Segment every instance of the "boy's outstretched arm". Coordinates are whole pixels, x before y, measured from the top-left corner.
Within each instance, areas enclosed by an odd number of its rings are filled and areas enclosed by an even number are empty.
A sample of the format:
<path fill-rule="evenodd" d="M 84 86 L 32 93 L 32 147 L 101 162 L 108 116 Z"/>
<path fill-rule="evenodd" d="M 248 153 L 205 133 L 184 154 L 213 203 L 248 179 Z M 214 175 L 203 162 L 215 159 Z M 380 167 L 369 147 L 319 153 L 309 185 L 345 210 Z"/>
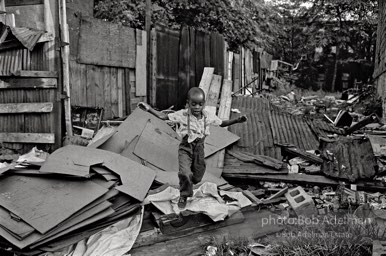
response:
<path fill-rule="evenodd" d="M 244 115 L 242 116 L 241 116 L 235 119 L 221 121 L 223 122 L 221 123 L 220 127 L 224 127 L 232 125 L 238 123 L 242 123 L 247 121 L 247 117 Z"/>
<path fill-rule="evenodd" d="M 145 111 L 146 111 L 152 114 L 162 120 L 167 120 L 169 119 L 167 114 L 164 113 L 156 110 L 152 108 L 149 104 L 142 102 L 141 102 L 136 105 Z"/>

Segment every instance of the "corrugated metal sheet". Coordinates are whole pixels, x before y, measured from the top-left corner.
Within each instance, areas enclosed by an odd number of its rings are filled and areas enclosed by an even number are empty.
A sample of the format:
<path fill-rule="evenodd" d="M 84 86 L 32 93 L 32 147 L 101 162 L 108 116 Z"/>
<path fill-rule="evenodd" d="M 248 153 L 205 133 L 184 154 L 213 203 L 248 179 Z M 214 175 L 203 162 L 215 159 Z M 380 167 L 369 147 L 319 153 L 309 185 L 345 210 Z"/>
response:
<path fill-rule="evenodd" d="M 348 180 L 352 182 L 356 181 L 358 179 L 365 179 L 372 178 L 376 173 L 377 162 L 376 161 L 371 144 L 368 138 L 341 137 L 336 140 L 321 140 L 321 157 L 325 160 L 322 165 L 322 169 L 323 173 L 329 176 Z"/>
<path fill-rule="evenodd" d="M 336 134 L 340 135 L 344 135 L 345 133 L 344 129 L 333 126 L 331 123 L 328 123 L 322 120 L 316 120 L 318 119 L 312 120 L 308 120 L 310 119 L 306 120 L 307 124 L 311 127 L 312 130 L 318 138 L 321 137 L 328 137 L 328 135 Z"/>
<path fill-rule="evenodd" d="M 292 115 L 283 111 L 277 107 L 272 105 L 267 99 L 240 96 L 232 98 L 232 108 L 239 109 L 242 114 L 246 114 L 249 122 L 230 126 L 229 130 L 234 133 L 240 136 L 240 140 L 233 146 L 233 149 L 260 155 L 265 155 L 278 159 L 282 159 L 279 145 L 284 144 L 292 144 L 304 150 L 317 149 L 319 145 L 319 142 L 306 122 L 300 117 Z M 240 114 L 232 113 L 230 118 L 235 118 Z"/>
<path fill-rule="evenodd" d="M 239 96 L 232 98 L 232 108 L 240 110 L 242 114 L 246 114 L 248 118 L 248 122 L 231 126 L 229 128 L 230 131 L 238 135 L 240 139 L 233 147 L 233 149 L 260 155 L 266 155 L 277 159 L 281 159 L 280 148 L 274 145 L 273 137 L 269 119 L 270 104 L 268 100 L 264 99 Z M 231 118 L 235 118 L 240 115 L 238 114 L 231 112 Z"/>
<path fill-rule="evenodd" d="M 308 150 L 317 149 L 319 144 L 317 139 L 310 128 L 307 124 L 302 117 L 292 115 L 289 113 L 285 112 L 278 107 L 271 104 L 271 109 L 269 118 L 271 126 L 273 137 L 274 143 L 280 145 L 290 144 L 294 145 L 299 148 L 304 150 Z"/>
<path fill-rule="evenodd" d="M 11 32 L 23 45 L 25 47 L 29 50 L 32 51 L 40 38 L 45 32 L 40 30 L 35 30 L 30 28 L 22 27 L 10 27 L 11 31 Z"/>
<path fill-rule="evenodd" d="M 14 74 L 19 70 L 48 70 L 48 61 L 45 54 L 43 52 L 43 44 L 38 44 L 32 52 L 27 49 L 12 49 L 5 51 L 0 51 L 0 76 L 8 76 Z"/>

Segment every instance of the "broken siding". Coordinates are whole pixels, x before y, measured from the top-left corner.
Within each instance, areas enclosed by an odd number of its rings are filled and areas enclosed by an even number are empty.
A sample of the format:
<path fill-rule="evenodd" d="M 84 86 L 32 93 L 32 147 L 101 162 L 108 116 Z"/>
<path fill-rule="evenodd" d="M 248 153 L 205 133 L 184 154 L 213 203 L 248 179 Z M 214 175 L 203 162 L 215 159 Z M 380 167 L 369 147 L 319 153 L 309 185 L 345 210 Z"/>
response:
<path fill-rule="evenodd" d="M 34 30 L 29 28 L 23 27 L 11 27 L 11 32 L 23 45 L 25 47 L 29 50 L 32 51 L 38 41 L 44 33 L 44 31 L 38 30 Z"/>
<path fill-rule="evenodd" d="M 233 147 L 234 149 L 259 155 L 266 155 L 277 159 L 281 159 L 280 148 L 274 145 L 272 132 L 269 120 L 269 114 L 270 108 L 269 101 L 264 99 L 240 96 L 232 98 L 232 109 L 238 109 L 242 114 L 246 114 L 248 118 L 248 122 L 231 126 L 229 128 L 230 131 L 238 135 L 240 139 Z M 233 112 L 231 114 L 231 119 L 238 117 L 240 115 Z M 225 158 L 229 158 L 228 154 Z"/>
<path fill-rule="evenodd" d="M 320 149 L 322 158 L 325 160 L 322 165 L 322 170 L 324 174 L 331 177 L 345 179 L 353 182 L 359 179 L 365 179 L 372 178 L 376 173 L 377 164 L 371 144 L 368 138 L 341 137 L 336 140 L 329 140 L 325 139 L 321 141 Z"/>
<path fill-rule="evenodd" d="M 301 117 L 292 115 L 275 106 L 271 104 L 271 109 L 269 112 L 269 118 L 271 125 L 273 136 L 274 143 L 277 145 L 284 145 L 289 144 L 294 145 L 299 148 L 304 150 L 308 150 L 317 149 L 319 143 L 316 137 L 310 128 L 305 121 Z"/>
<path fill-rule="evenodd" d="M 306 121 L 314 133 L 318 138 L 323 137 L 328 137 L 328 135 L 338 134 L 339 135 L 344 135 L 345 133 L 344 129 L 333 126 L 331 123 L 324 122 L 326 121 L 316 119 L 314 120 L 307 119 Z"/>
<path fill-rule="evenodd" d="M 27 49 L 12 49 L 0 52 L 0 76 L 8 76 L 15 73 L 20 70 L 37 70 L 44 71 L 48 70 L 48 61 L 44 52 L 43 48 L 43 44 L 37 44 L 32 52 Z"/>
<path fill-rule="evenodd" d="M 241 96 L 232 98 L 232 109 L 238 109 L 242 114 L 246 114 L 249 122 L 230 126 L 229 130 L 234 133 L 240 136 L 240 140 L 232 147 L 234 149 L 259 155 L 266 155 L 278 159 L 282 158 L 279 145 L 286 144 L 292 144 L 304 150 L 317 149 L 319 144 L 318 140 L 310 128 L 304 120 L 298 117 L 285 112 L 274 106 L 266 99 Z M 240 115 L 232 112 L 231 118 L 235 118 Z M 228 156 L 226 158 L 232 158 Z"/>
<path fill-rule="evenodd" d="M 71 104 L 74 106 L 78 106 L 97 107 L 104 108 L 104 112 L 103 119 L 109 119 L 115 117 L 122 117 L 129 114 L 139 101 L 144 100 L 144 97 L 135 97 L 135 73 L 134 69 L 101 66 L 80 64 L 75 61 L 70 61 L 70 70 Z"/>

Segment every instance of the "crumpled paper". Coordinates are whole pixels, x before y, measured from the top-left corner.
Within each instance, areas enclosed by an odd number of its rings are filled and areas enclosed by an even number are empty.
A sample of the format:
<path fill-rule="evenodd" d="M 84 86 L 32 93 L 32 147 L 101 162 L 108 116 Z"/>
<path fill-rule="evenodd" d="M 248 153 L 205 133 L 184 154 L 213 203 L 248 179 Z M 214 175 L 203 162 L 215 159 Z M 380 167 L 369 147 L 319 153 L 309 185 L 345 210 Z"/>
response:
<path fill-rule="evenodd" d="M 67 254 L 69 256 L 120 256 L 125 254 L 130 251 L 138 236 L 142 225 L 143 216 L 144 210 L 143 206 L 141 212 L 130 217 L 126 219 L 120 221 L 114 224 L 82 241 L 78 242 L 75 248 L 71 253 Z"/>
<path fill-rule="evenodd" d="M 187 205 L 183 211 L 188 210 L 194 212 L 202 213 L 210 217 L 215 222 L 224 220 L 228 216 L 230 216 L 242 208 L 252 204 L 249 199 L 239 192 L 220 191 L 221 195 L 226 195 L 235 200 L 231 202 L 225 202 L 219 194 L 217 188 L 217 184 L 206 182 L 193 191 L 193 197 L 188 198 Z M 171 187 L 167 187 L 166 189 L 158 193 L 148 196 L 144 201 L 150 202 L 162 212 L 165 214 L 173 214 L 171 213 L 179 214 L 181 211 L 177 205 L 180 192 L 178 189 Z"/>

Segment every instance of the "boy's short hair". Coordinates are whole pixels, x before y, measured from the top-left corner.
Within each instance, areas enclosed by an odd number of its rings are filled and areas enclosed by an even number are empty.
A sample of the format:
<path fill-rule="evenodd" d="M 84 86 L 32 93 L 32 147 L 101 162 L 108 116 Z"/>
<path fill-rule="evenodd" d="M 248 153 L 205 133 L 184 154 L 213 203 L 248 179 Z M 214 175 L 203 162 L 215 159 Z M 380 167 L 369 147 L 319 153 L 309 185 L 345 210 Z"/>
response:
<path fill-rule="evenodd" d="M 197 87 L 192 87 L 188 92 L 188 100 L 192 99 L 190 98 L 196 95 L 202 95 L 205 102 L 205 94 L 203 90 L 201 88 Z"/>

